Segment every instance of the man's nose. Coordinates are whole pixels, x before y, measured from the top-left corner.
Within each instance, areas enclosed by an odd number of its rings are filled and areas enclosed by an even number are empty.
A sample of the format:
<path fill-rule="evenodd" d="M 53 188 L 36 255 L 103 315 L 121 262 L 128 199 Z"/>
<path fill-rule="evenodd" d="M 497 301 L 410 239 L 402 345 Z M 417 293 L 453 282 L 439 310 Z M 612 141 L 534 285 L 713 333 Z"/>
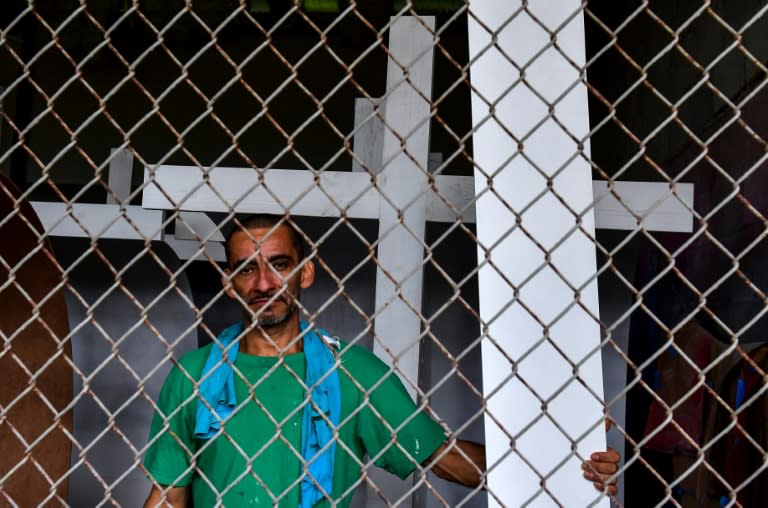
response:
<path fill-rule="evenodd" d="M 269 266 L 259 268 L 256 283 L 257 290 L 263 293 L 269 292 L 280 286 L 280 281 L 278 276 L 273 272 Z"/>

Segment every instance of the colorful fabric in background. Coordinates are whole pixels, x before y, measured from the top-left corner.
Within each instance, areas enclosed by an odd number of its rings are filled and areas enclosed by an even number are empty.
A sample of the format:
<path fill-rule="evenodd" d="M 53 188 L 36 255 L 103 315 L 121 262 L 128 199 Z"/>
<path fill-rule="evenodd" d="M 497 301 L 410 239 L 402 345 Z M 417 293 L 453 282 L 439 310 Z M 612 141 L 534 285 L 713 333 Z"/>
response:
<path fill-rule="evenodd" d="M 651 437 L 644 447 L 652 450 L 667 453 L 683 452 L 694 456 L 701 445 L 705 410 L 705 389 L 700 376 L 725 347 L 695 321 L 691 321 L 674 336 L 674 345 L 669 345 L 656 361 L 654 376 L 654 391 L 664 401 L 653 400 L 650 406 L 644 434 Z M 673 406 L 671 422 L 666 423 L 668 414 Z"/>
<path fill-rule="evenodd" d="M 764 463 L 764 454 L 768 447 L 768 395 L 765 384 L 765 379 L 768 372 L 768 345 L 764 344 L 753 349 L 746 355 L 740 352 L 735 352 L 740 358 L 728 371 L 716 388 L 725 403 L 714 403 L 707 415 L 705 441 L 712 444 L 705 454 L 706 462 L 717 468 L 718 476 L 712 475 L 708 469 L 702 468 L 699 476 L 700 498 L 718 499 L 721 506 L 734 505 L 736 500 L 739 506 L 764 506 L 768 495 L 768 471 Z M 735 500 L 731 494 L 738 488 Z M 734 426 L 734 412 L 737 418 Z"/>

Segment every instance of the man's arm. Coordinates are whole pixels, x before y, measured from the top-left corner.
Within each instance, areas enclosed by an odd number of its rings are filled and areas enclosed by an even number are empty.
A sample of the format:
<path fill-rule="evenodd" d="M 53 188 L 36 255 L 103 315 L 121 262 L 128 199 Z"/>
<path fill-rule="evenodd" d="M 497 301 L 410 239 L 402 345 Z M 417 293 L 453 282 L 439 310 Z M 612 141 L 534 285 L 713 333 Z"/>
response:
<path fill-rule="evenodd" d="M 441 478 L 471 487 L 477 487 L 483 481 L 483 477 L 486 470 L 486 461 L 485 446 L 465 440 L 456 440 L 455 445 L 451 447 L 449 442 L 443 443 L 423 465 L 428 465 L 434 463 L 431 470 Z M 583 464 L 584 476 L 587 480 L 593 481 L 595 488 L 601 491 L 605 490 L 607 494 L 613 495 L 617 494 L 616 480 L 610 478 L 618 471 L 619 454 L 614 450 L 610 448 L 606 451 L 593 453 L 590 459 Z"/>
<path fill-rule="evenodd" d="M 481 483 L 486 467 L 485 446 L 473 442 L 462 440 L 456 440 L 455 445 L 451 447 L 448 442 L 442 444 L 424 464 L 430 464 L 436 461 L 431 470 L 441 478 L 471 487 L 476 487 Z"/>
<path fill-rule="evenodd" d="M 166 490 L 160 488 L 154 484 L 149 495 L 144 504 L 144 508 L 166 507 L 179 508 L 187 508 L 189 488 L 187 486 L 181 487 L 172 487 Z"/>

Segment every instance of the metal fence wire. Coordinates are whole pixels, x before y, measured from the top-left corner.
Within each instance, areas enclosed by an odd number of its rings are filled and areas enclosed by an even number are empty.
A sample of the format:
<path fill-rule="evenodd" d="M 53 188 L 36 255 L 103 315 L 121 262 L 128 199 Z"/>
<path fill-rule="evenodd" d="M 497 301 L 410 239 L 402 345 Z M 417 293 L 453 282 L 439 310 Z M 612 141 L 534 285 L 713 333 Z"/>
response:
<path fill-rule="evenodd" d="M 0 7 L 0 367 L 0 506 L 139 506 L 154 488 L 155 501 L 232 506 L 310 506 L 315 493 L 320 506 L 762 506 L 768 498 L 767 310 L 768 122 L 768 5 L 765 1 L 449 0 L 5 0 Z M 460 440 L 482 443 L 487 457 L 470 488 L 443 480 L 443 458 L 454 453 L 472 460 Z M 584 480 L 580 464 L 607 444 L 621 454 L 614 496 Z"/>

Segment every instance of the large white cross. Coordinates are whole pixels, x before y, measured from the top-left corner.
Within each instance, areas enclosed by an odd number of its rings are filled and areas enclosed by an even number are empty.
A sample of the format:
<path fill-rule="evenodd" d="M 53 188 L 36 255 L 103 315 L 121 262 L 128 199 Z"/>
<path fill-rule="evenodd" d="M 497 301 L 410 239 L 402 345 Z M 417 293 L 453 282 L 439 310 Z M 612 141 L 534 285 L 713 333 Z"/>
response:
<path fill-rule="evenodd" d="M 513 209 L 520 210 L 545 187 L 544 179 L 519 157 L 493 178 L 494 194 L 487 192 L 487 172 L 502 168 L 500 161 L 517 149 L 492 122 L 487 122 L 488 106 L 479 95 L 473 94 L 474 157 L 478 167 L 475 177 L 435 175 L 433 187 L 429 183 L 429 118 L 432 81 L 434 19 L 401 17 L 391 25 L 386 99 L 379 106 L 383 122 L 373 113 L 375 105 L 366 99 L 356 104 L 355 152 L 368 171 L 327 171 L 317 174 L 304 170 L 213 167 L 204 174 L 198 167 L 158 166 L 146 171 L 142 206 L 33 203 L 49 235 L 163 239 L 183 258 L 202 256 L 197 238 L 207 239 L 203 248 L 214 260 L 224 260 L 221 233 L 203 212 L 273 213 L 311 216 L 379 219 L 380 238 L 377 257 L 375 352 L 399 371 L 412 395 L 417 391 L 425 223 L 429 221 L 477 223 L 479 240 L 485 247 L 494 244 L 513 224 L 508 211 L 495 196 L 502 196 Z M 595 208 L 584 215 L 584 228 L 635 229 L 640 215 L 647 230 L 692 231 L 692 185 L 678 184 L 674 197 L 666 183 L 615 182 L 616 199 L 603 182 L 589 182 L 589 167 L 577 160 L 555 179 L 555 190 L 579 213 L 594 201 Z M 496 311 L 512 299 L 512 290 L 493 272 L 498 268 L 514 282 L 537 267 L 544 255 L 517 229 L 491 251 L 495 269 L 486 263 L 479 271 L 481 318 L 498 347 L 487 340 L 483 342 L 484 384 L 489 395 L 510 372 L 510 365 L 499 348 L 515 359 L 543 332 L 515 303 L 497 317 Z M 509 17 L 520 5 L 519 1 L 472 0 L 470 22 L 471 54 L 486 53 L 471 65 L 471 80 L 476 92 L 493 101 L 518 77 L 501 52 L 518 59 L 546 45 L 540 27 L 528 16 L 519 16 L 497 37 L 496 46 L 487 45 L 491 37 L 477 20 L 492 28 Z M 511 507 L 526 502 L 528 493 L 538 489 L 539 479 L 515 453 L 505 456 L 510 439 L 492 418 L 485 420 L 490 464 L 499 461 L 488 477 L 495 497 Z M 547 195 L 524 216 L 524 226 L 546 245 L 551 245 L 576 222 L 572 214 Z M 540 411 L 541 402 L 533 398 L 530 410 L 521 405 L 530 397 L 514 378 L 488 400 L 488 410 L 509 431 L 526 424 L 527 413 Z M 521 298 L 546 320 L 574 294 L 546 268 L 527 284 Z M 555 264 L 577 286 L 595 271 L 595 247 L 578 233 L 556 251 Z M 542 119 L 541 104 L 518 88 L 496 105 L 496 116 L 508 127 L 524 133 Z M 558 62 L 557 50 L 549 49 L 526 72 L 527 81 L 555 93 L 572 85 L 579 75 Z M 549 133 L 553 138 L 526 143 L 526 155 L 544 157 L 543 168 L 556 170 L 574 151 L 573 143 L 545 126 L 538 134 Z M 585 90 L 580 87 L 557 107 L 557 117 L 581 136 L 589 132 Z M 559 47 L 574 50 L 569 56 L 583 66 L 583 24 L 580 15 L 558 34 Z M 537 438 L 530 432 L 515 444 L 530 462 L 537 454 L 545 458 L 533 464 L 548 471 L 551 456 L 540 437 L 553 429 L 541 428 Z M 570 499 L 593 499 L 593 493 L 567 480 L 574 473 L 568 468 L 547 481 L 548 489 Z M 597 346 L 600 332 L 587 316 L 565 316 L 559 322 L 574 324 L 583 334 L 579 351 Z M 578 10 L 578 1 L 527 3 L 545 19 L 557 20 Z M 546 386 L 562 379 L 553 369 L 560 362 L 552 351 L 535 360 L 549 369 L 536 380 Z M 182 219 L 172 235 L 161 233 L 162 210 L 181 210 Z M 599 357 L 581 367 L 580 376 L 599 389 Z M 130 175 L 131 159 L 114 152 L 110 174 Z M 597 315 L 596 283 L 582 291 L 582 302 Z M 122 198 L 128 192 L 110 175 L 110 183 Z M 532 357 L 524 363 L 531 377 L 537 377 Z M 562 435 L 549 444 L 561 448 Z M 590 414 L 581 420 L 592 421 L 601 415 Z M 585 395 L 566 394 L 573 402 Z M 555 403 L 547 410 L 552 414 L 558 414 Z M 567 364 L 563 375 L 572 375 Z"/>

